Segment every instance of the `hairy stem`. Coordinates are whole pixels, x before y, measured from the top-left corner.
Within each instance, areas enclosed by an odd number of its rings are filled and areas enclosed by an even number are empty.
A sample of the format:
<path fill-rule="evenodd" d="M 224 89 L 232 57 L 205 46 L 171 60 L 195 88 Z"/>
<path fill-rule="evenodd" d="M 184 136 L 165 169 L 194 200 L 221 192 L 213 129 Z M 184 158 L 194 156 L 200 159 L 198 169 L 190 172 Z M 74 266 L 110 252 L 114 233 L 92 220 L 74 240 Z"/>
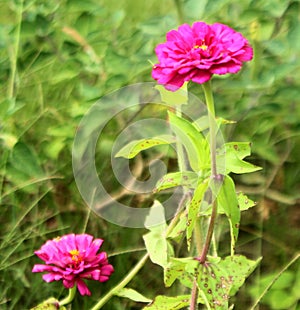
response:
<path fill-rule="evenodd" d="M 101 308 L 102 308 L 102 306 L 108 302 L 110 298 L 111 298 L 115 295 L 131 281 L 138 272 L 144 265 L 148 259 L 149 255 L 150 254 L 146 253 L 135 266 L 125 277 L 122 281 L 113 288 L 103 297 L 100 300 L 91 310 L 97 310 Z"/>

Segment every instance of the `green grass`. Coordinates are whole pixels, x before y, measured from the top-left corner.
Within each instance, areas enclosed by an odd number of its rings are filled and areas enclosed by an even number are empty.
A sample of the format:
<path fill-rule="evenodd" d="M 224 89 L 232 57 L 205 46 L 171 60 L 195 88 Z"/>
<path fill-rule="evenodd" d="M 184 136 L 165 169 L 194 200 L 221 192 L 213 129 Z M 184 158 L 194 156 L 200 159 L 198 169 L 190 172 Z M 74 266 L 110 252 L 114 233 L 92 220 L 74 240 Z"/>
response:
<path fill-rule="evenodd" d="M 0 0 L 0 192 L 1 196 L 0 241 L 0 309 L 27 309 L 51 296 L 62 297 L 67 293 L 59 283 L 48 284 L 42 281 L 40 274 L 31 274 L 32 265 L 39 261 L 33 254 L 47 239 L 69 232 L 79 233 L 84 231 L 105 239 L 104 248 L 109 253 L 130 252 L 110 257 L 116 271 L 110 281 L 102 285 L 91 283 L 92 298 L 77 297 L 73 309 L 88 309 L 98 297 L 119 281 L 143 254 L 139 249 L 143 247 L 142 236 L 143 230 L 124 228 L 106 222 L 88 210 L 76 187 L 72 169 L 72 144 L 76 130 L 82 116 L 98 98 L 123 86 L 138 82 L 151 81 L 151 63 L 156 61 L 154 46 L 164 40 L 165 33 L 180 24 L 175 1 L 95 0 L 82 1 L 78 0 Z M 239 186 L 259 205 L 243 217 L 240 240 L 236 251 L 255 257 L 263 256 L 261 266 L 252 280 L 252 287 L 259 287 L 259 278 L 282 269 L 299 249 L 299 192 L 300 170 L 299 158 L 300 106 L 300 44 L 299 1 L 264 0 L 258 1 L 216 0 L 212 1 L 181 0 L 184 22 L 200 21 L 225 23 L 242 32 L 255 48 L 255 59 L 245 66 L 242 73 L 231 77 L 214 79 L 214 86 L 217 115 L 239 122 L 227 127 L 226 140 L 252 141 L 253 147 L 252 162 L 263 166 L 264 171 L 243 177 L 234 176 Z M 160 269 L 150 264 L 131 285 L 150 298 L 164 291 Z M 127 300 L 115 297 L 106 305 L 104 309 L 141 309 L 141 304 L 135 305 Z M 126 119 L 122 115 L 107 128 L 105 140 L 109 146 L 114 140 L 114 133 L 120 131 Z M 253 304 L 256 297 L 248 284 L 238 297 L 237 304 Z M 99 159 L 99 173 L 109 175 L 110 156 Z M 120 189 L 113 177 L 108 177 L 107 186 L 116 192 Z M 268 297 L 260 309 L 276 309 Z M 289 283 L 299 283 L 299 273 L 294 272 Z M 289 305 L 290 309 L 297 309 L 297 295 Z M 142 207 L 143 201 L 133 196 L 135 203 Z M 132 202 L 132 197 L 125 196 L 123 201 Z M 297 263 L 289 268 L 296 272 Z M 200 90 L 191 88 L 197 95 Z"/>

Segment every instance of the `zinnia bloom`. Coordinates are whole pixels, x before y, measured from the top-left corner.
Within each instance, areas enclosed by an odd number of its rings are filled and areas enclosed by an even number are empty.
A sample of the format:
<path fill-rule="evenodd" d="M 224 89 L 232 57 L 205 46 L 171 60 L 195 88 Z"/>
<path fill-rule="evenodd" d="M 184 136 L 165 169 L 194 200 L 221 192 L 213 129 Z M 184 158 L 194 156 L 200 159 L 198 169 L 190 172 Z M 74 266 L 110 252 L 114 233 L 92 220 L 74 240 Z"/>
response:
<path fill-rule="evenodd" d="M 101 282 L 107 281 L 114 270 L 112 265 L 108 264 L 107 256 L 106 252 L 97 253 L 103 243 L 102 239 L 93 239 L 93 237 L 87 234 L 70 234 L 47 241 L 35 254 L 47 264 L 38 264 L 34 265 L 32 272 L 49 272 L 43 275 L 43 279 L 47 282 L 58 281 L 62 280 L 63 284 L 66 288 L 71 288 L 76 285 L 81 295 L 91 295 L 89 290 L 83 279 L 89 279 Z"/>
<path fill-rule="evenodd" d="M 166 42 L 158 45 L 155 50 L 159 61 L 153 68 L 152 77 L 169 90 L 174 91 L 181 87 L 187 81 L 191 81 L 201 84 L 210 80 L 213 74 L 237 73 L 241 68 L 243 62 L 251 60 L 253 56 L 253 50 L 246 39 L 239 33 L 227 26 L 219 23 L 209 25 L 203 22 L 195 22 L 192 26 L 185 24 L 181 25 L 177 30 L 172 30 L 167 33 Z"/>

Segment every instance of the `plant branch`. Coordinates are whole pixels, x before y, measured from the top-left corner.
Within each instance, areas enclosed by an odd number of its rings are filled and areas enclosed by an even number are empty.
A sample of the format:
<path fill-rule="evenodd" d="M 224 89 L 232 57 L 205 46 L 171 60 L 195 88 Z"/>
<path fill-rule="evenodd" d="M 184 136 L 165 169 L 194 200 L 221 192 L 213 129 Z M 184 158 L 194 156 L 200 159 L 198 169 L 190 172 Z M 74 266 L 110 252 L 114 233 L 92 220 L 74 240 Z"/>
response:
<path fill-rule="evenodd" d="M 199 260 L 203 264 L 206 260 L 206 259 L 212 239 L 214 228 L 215 223 L 217 215 L 217 207 L 216 194 L 215 192 L 220 181 L 220 177 L 217 173 L 216 154 L 216 139 L 217 129 L 215 119 L 215 113 L 214 102 L 211 88 L 211 84 L 210 79 L 207 83 L 202 84 L 205 96 L 207 106 L 208 110 L 209 126 L 210 132 L 210 145 L 211 167 L 211 173 L 212 189 L 211 194 L 212 212 L 206 238 Z"/>
<path fill-rule="evenodd" d="M 113 288 L 103 297 L 100 300 L 91 310 L 97 310 L 101 308 L 102 308 L 102 306 L 108 302 L 110 298 L 111 298 L 115 295 L 131 281 L 138 272 L 144 265 L 148 259 L 149 255 L 147 252 L 141 259 L 122 281 Z"/>
<path fill-rule="evenodd" d="M 198 290 L 197 281 L 195 277 L 193 284 L 193 286 L 191 294 L 190 306 L 189 310 L 196 310 L 198 307 L 198 301 L 197 303 L 198 297 Z"/>
<path fill-rule="evenodd" d="M 72 289 L 71 287 L 69 290 L 69 293 L 67 297 L 60 301 L 59 302 L 59 307 L 63 306 L 72 302 L 75 296 L 77 287 L 76 286 L 75 284 Z"/>
<path fill-rule="evenodd" d="M 250 310 L 254 310 L 261 300 L 271 288 L 281 275 L 294 263 L 300 258 L 300 253 L 297 253 L 293 259 L 277 274 L 269 284 L 263 291 L 256 301 L 254 305 L 252 306 Z"/>

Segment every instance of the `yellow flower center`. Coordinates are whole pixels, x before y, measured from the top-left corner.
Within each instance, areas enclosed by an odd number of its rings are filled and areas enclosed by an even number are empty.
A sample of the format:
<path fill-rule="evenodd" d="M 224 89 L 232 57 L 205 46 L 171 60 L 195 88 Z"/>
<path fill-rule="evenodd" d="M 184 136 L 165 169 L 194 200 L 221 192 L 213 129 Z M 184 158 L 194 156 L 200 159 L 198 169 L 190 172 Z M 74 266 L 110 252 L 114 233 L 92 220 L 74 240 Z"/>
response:
<path fill-rule="evenodd" d="M 204 51 L 206 51 L 208 48 L 209 47 L 205 44 L 201 44 L 203 45 L 196 45 L 195 44 L 194 49 L 200 49 Z"/>
<path fill-rule="evenodd" d="M 79 251 L 75 249 L 70 251 L 69 252 L 70 256 L 71 255 L 72 262 L 73 261 L 76 263 L 80 263 L 82 260 L 82 258 L 80 254 L 80 251 Z"/>

